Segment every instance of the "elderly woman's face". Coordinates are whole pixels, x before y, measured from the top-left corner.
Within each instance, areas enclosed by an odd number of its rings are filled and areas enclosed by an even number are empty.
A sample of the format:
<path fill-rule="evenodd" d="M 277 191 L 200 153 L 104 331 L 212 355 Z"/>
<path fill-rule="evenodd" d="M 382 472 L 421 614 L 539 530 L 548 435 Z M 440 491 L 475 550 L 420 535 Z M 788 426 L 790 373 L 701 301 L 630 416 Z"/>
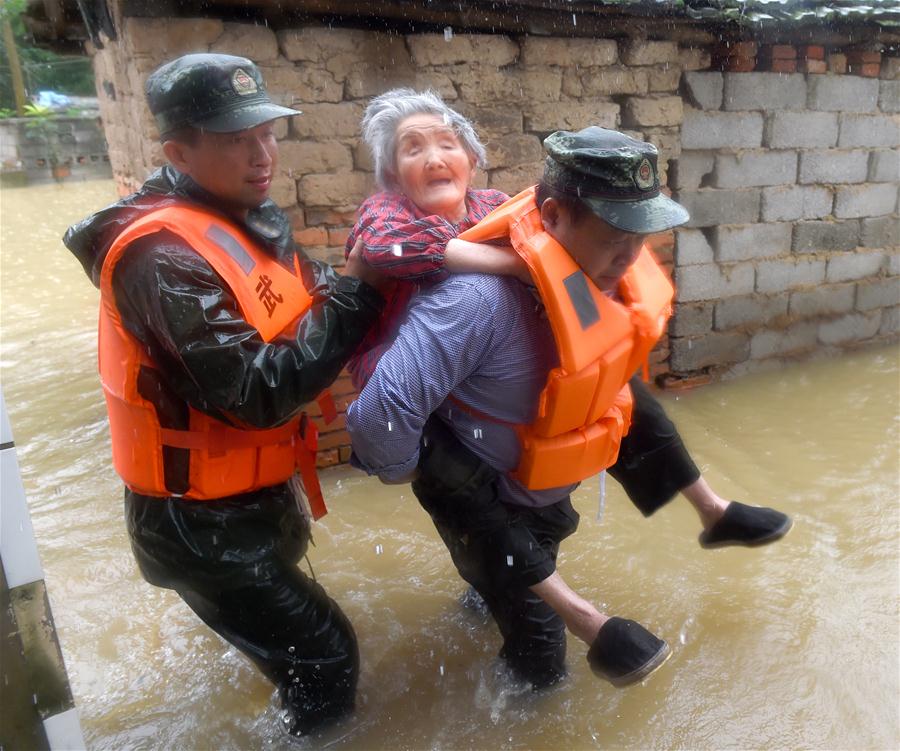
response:
<path fill-rule="evenodd" d="M 457 222 L 464 218 L 466 213 L 465 196 L 474 172 L 473 161 L 462 145 L 458 137 L 440 115 L 426 114 L 416 114 L 405 119 L 398 125 L 396 143 L 396 177 L 400 190 L 421 209 L 431 214 L 437 214 L 452 222 Z"/>

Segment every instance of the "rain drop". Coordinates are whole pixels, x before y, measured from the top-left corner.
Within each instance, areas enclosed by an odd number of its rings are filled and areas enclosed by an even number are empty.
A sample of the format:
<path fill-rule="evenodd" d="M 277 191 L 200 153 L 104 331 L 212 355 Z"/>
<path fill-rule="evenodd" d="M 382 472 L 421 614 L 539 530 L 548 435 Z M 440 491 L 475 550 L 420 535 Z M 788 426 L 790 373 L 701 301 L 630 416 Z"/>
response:
<path fill-rule="evenodd" d="M 291 676 L 295 673 L 294 669 L 292 668 L 288 670 L 288 675 Z"/>
<path fill-rule="evenodd" d="M 289 646 L 288 648 L 288 652 L 291 654 L 295 653 L 295 647 L 293 646 Z"/>
<path fill-rule="evenodd" d="M 443 29 L 444 38 L 445 42 L 450 42 L 453 37 L 453 32 L 452 27 L 448 26 Z"/>
<path fill-rule="evenodd" d="M 577 26 L 577 19 L 575 13 L 573 13 L 572 16 L 572 20 L 573 26 Z"/>
<path fill-rule="evenodd" d="M 444 665 L 442 662 L 439 667 L 439 674 L 442 676 L 444 676 L 445 670 Z"/>
<path fill-rule="evenodd" d="M 475 439 L 480 439 L 483 437 L 483 433 L 481 428 L 475 428 L 473 432 L 474 434 Z"/>
<path fill-rule="evenodd" d="M 388 421 L 387 424 L 387 428 L 388 432 L 392 432 L 392 425 L 391 421 Z"/>
<path fill-rule="evenodd" d="M 401 256 L 403 252 L 401 244 L 397 243 L 398 244 L 393 244 L 392 249 L 392 254 L 397 257 Z"/>
<path fill-rule="evenodd" d="M 382 555 L 383 551 L 383 546 L 380 544 L 376 544 L 375 548 L 375 552 L 378 556 Z"/>
<path fill-rule="evenodd" d="M 507 555 L 506 560 L 508 568 L 513 566 L 513 556 L 511 555 Z"/>

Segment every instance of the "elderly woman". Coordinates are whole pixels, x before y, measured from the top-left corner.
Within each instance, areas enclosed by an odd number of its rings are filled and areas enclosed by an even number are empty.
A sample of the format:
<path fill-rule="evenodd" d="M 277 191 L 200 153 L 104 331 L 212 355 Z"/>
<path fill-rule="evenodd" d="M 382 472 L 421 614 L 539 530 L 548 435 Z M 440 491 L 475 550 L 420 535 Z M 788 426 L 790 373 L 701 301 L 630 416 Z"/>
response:
<path fill-rule="evenodd" d="M 438 282 L 451 272 L 477 272 L 512 275 L 531 281 L 524 263 L 511 249 L 465 242 L 456 237 L 509 198 L 500 191 L 470 187 L 477 168 L 486 166 L 485 151 L 468 120 L 445 104 L 436 93 L 403 88 L 390 91 L 370 101 L 363 120 L 363 136 L 374 157 L 376 180 L 383 190 L 368 198 L 359 209 L 359 219 L 349 236 L 346 248 L 348 253 L 357 241 L 361 242 L 364 257 L 371 266 L 399 282 L 387 304 L 379 325 L 375 326 L 360 346 L 359 355 L 348 364 L 356 388 L 362 388 L 391 341 L 418 284 Z"/>

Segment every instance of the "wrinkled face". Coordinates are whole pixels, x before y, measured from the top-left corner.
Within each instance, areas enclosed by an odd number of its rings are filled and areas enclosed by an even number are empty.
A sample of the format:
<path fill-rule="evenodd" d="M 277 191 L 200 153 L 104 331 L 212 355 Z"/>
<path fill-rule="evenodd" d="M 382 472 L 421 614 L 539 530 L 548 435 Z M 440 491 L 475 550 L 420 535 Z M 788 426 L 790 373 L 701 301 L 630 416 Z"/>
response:
<path fill-rule="evenodd" d="M 577 219 L 573 219 L 572 212 L 555 202 L 556 212 L 551 211 L 549 220 L 542 215 L 546 229 L 564 248 L 599 289 L 605 291 L 614 291 L 619 281 L 636 259 L 646 236 L 616 229 L 591 212 L 586 212 Z"/>
<path fill-rule="evenodd" d="M 245 212 L 260 205 L 267 197 L 277 163 L 278 152 L 273 122 L 268 122 L 256 127 L 231 133 L 213 133 L 201 130 L 194 144 L 180 144 L 184 163 L 175 165 L 188 174 L 202 187 L 220 199 L 231 208 L 240 212 Z"/>
<path fill-rule="evenodd" d="M 417 114 L 404 119 L 398 127 L 396 137 L 395 176 L 400 190 L 422 210 L 430 214 L 437 214 L 454 223 L 464 218 L 466 213 L 465 196 L 474 172 L 474 163 L 455 133 L 439 115 Z"/>

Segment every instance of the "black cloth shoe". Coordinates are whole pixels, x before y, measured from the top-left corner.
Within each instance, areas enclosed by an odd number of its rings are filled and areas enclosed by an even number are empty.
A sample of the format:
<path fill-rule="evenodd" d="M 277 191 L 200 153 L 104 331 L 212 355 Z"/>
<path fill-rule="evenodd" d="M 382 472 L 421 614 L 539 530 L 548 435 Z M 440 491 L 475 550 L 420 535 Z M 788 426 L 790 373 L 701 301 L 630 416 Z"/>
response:
<path fill-rule="evenodd" d="M 641 681 L 662 665 L 671 654 L 667 643 L 657 637 L 635 621 L 612 616 L 601 628 L 587 654 L 587 660 L 593 672 L 599 677 L 608 681 L 617 687 L 622 687 Z"/>
<path fill-rule="evenodd" d="M 709 549 L 731 545 L 758 546 L 772 542 L 784 536 L 792 528 L 792 521 L 786 514 L 770 508 L 750 506 L 732 500 L 722 516 L 710 529 L 700 533 L 699 540 L 701 547 Z"/>

